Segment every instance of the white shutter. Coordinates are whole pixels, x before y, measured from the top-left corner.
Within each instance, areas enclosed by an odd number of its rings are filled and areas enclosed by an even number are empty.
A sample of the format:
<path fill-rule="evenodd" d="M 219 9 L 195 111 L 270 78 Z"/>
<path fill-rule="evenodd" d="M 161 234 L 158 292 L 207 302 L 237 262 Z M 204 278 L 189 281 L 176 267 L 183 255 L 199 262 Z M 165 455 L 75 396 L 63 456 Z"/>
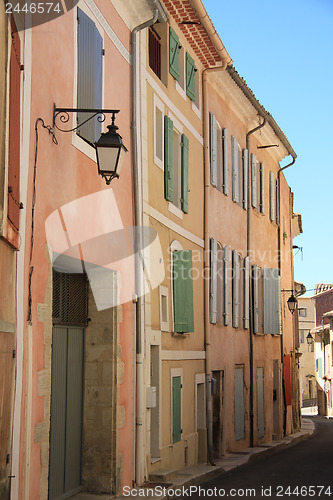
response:
<path fill-rule="evenodd" d="M 276 334 L 276 335 L 280 333 L 280 306 L 281 302 L 280 295 L 280 283 L 279 270 L 276 268 L 265 268 L 263 271 L 264 297 L 264 333 L 269 334 Z"/>
<path fill-rule="evenodd" d="M 210 322 L 216 325 L 217 315 L 217 243 L 214 238 L 210 238 Z"/>
<path fill-rule="evenodd" d="M 250 299 L 250 259 L 251 258 L 247 257 L 244 260 L 244 328 L 247 329 L 249 328 L 249 319 L 250 313 L 249 309 Z"/>
<path fill-rule="evenodd" d="M 229 325 L 229 306 L 230 284 L 230 248 L 231 247 L 227 246 L 224 249 L 224 325 Z"/>
<path fill-rule="evenodd" d="M 223 193 L 228 196 L 228 188 L 229 184 L 228 179 L 228 131 L 227 129 L 223 129 L 222 133 L 223 147 Z"/>
<path fill-rule="evenodd" d="M 253 333 L 258 333 L 259 329 L 259 269 L 257 265 L 253 265 L 252 268 L 252 274 L 253 296 Z"/>
<path fill-rule="evenodd" d="M 243 153 L 243 207 L 246 211 L 248 208 L 248 150 L 244 148 Z"/>
<path fill-rule="evenodd" d="M 211 178 L 211 184 L 215 187 L 217 187 L 217 124 L 215 116 L 213 113 L 210 113 L 210 156 Z"/>
<path fill-rule="evenodd" d="M 256 157 L 252 152 L 251 157 L 251 186 L 252 190 L 251 194 L 252 202 L 252 206 L 257 209 L 257 162 Z"/>
<path fill-rule="evenodd" d="M 239 176 L 238 155 L 238 143 L 236 139 L 232 136 L 231 138 L 232 154 L 232 198 L 237 204 L 239 201 Z"/>

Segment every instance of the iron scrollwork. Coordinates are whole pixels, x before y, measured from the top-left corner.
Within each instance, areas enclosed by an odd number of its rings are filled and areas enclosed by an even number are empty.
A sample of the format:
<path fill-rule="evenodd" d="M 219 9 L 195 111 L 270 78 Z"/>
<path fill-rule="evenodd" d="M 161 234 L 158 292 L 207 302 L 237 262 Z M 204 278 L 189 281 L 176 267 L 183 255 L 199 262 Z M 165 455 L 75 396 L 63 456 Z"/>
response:
<path fill-rule="evenodd" d="M 120 110 L 108 109 L 103 109 L 95 110 L 97 109 L 75 108 L 58 108 L 54 104 L 53 117 L 53 129 L 56 129 L 62 132 L 72 132 L 77 130 L 89 121 L 96 118 L 98 122 L 103 123 L 106 119 L 106 114 L 111 114 L 114 121 L 115 113 L 116 115 Z M 68 124 L 72 113 L 87 113 L 92 114 L 88 118 L 81 123 L 74 127 L 69 129 L 60 127 L 59 122 L 62 124 Z"/>

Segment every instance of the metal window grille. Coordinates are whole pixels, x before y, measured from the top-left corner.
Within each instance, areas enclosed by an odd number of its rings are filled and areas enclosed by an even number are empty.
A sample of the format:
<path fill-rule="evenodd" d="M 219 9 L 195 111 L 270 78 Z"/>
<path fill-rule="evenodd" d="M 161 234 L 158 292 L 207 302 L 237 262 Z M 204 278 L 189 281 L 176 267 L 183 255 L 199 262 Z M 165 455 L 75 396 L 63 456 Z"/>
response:
<path fill-rule="evenodd" d="M 61 273 L 53 270 L 53 302 L 52 317 L 54 325 L 87 326 L 88 322 L 88 281 L 85 274 L 79 274 Z"/>
<path fill-rule="evenodd" d="M 157 32 L 150 27 L 149 30 L 149 65 L 156 75 L 161 79 L 161 39 Z"/>

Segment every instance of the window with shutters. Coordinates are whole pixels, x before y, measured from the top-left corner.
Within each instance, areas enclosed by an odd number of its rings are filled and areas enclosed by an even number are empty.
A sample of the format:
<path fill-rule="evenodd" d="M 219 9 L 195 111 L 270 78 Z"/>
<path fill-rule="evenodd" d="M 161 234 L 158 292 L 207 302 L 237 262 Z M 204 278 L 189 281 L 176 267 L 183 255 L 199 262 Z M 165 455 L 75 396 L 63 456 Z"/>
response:
<path fill-rule="evenodd" d="M 281 291 L 279 270 L 276 268 L 263 268 L 263 283 L 264 305 L 264 333 L 269 334 L 280 334 L 281 314 Z"/>
<path fill-rule="evenodd" d="M 232 198 L 234 202 L 238 204 L 242 207 L 244 207 L 244 197 L 245 191 L 244 178 L 247 179 L 246 174 L 244 177 L 244 173 L 243 156 L 242 151 L 235 137 L 231 136 L 232 160 Z"/>
<path fill-rule="evenodd" d="M 264 214 L 265 212 L 265 173 L 264 164 L 261 162 L 259 165 L 259 209 L 260 213 Z"/>
<path fill-rule="evenodd" d="M 230 317 L 230 290 L 231 268 L 231 260 L 230 262 L 231 256 L 230 247 L 225 245 L 224 249 L 223 278 L 223 302 L 224 308 L 223 312 L 224 320 L 224 324 L 225 326 L 229 325 Z"/>
<path fill-rule="evenodd" d="M 251 154 L 251 187 L 252 207 L 256 209 L 263 214 L 265 213 L 265 176 L 264 163 L 257 161 L 256 155 Z"/>
<path fill-rule="evenodd" d="M 169 72 L 178 82 L 180 78 L 180 51 L 181 47 L 179 42 L 179 38 L 175 31 L 170 27 L 169 30 Z"/>
<path fill-rule="evenodd" d="M 232 326 L 235 328 L 239 328 L 240 324 L 240 302 L 241 304 L 240 297 L 240 256 L 236 250 L 233 250 L 232 253 Z"/>
<path fill-rule="evenodd" d="M 244 329 L 249 329 L 250 313 L 250 262 L 250 258 L 245 256 L 244 261 L 243 273 L 244 279 L 244 314 L 243 318 L 244 324 Z"/>
<path fill-rule="evenodd" d="M 186 54 L 186 93 L 189 98 L 194 102 L 196 102 L 196 77 L 197 69 L 195 65 L 195 63 L 192 57 L 187 53 Z"/>
<path fill-rule="evenodd" d="M 189 333 L 194 332 L 194 321 L 193 298 L 193 285 L 192 262 L 192 251 L 188 250 L 174 250 L 172 253 L 172 273 L 173 295 L 173 310 L 174 332 L 179 333 Z"/>
<path fill-rule="evenodd" d="M 256 333 L 255 334 L 259 332 L 259 290 L 261 273 L 260 269 L 257 265 L 253 265 L 251 271 L 252 286 L 253 304 L 253 333 Z"/>
<path fill-rule="evenodd" d="M 163 331 L 169 331 L 169 309 L 168 292 L 168 288 L 160 285 L 159 288 L 159 293 L 160 325 L 160 330 Z"/>
<path fill-rule="evenodd" d="M 164 198 L 180 211 L 180 215 L 169 206 L 169 210 L 182 217 L 182 213 L 188 213 L 189 207 L 189 141 L 186 135 L 182 131 L 181 125 L 176 123 L 169 116 L 165 116 L 164 121 Z"/>
<path fill-rule="evenodd" d="M 78 23 L 77 34 L 77 108 L 103 109 L 103 40 L 102 35 L 93 20 L 82 10 L 78 8 L 77 13 L 77 21 Z M 91 114 L 83 113 L 78 113 L 77 118 L 77 124 L 83 123 L 77 130 L 77 135 L 89 143 L 92 144 L 98 140 L 102 131 L 102 125 L 97 119 L 93 119 L 84 124 L 83 122 L 88 119 Z"/>
<path fill-rule="evenodd" d="M 210 238 L 210 322 L 213 324 L 222 324 L 223 318 L 223 305 L 222 301 L 223 293 L 223 250 L 221 246 L 214 238 Z"/>
<path fill-rule="evenodd" d="M 222 129 L 219 123 L 218 123 L 214 114 L 210 112 L 210 160 L 211 180 L 211 184 L 228 196 L 228 129 Z"/>

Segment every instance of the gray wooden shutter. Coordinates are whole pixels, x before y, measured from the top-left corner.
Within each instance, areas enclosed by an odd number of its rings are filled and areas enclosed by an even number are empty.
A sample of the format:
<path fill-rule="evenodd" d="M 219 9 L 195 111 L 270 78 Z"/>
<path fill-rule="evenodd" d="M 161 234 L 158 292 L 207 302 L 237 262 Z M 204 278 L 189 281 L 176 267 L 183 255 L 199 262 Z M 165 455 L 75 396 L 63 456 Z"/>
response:
<path fill-rule="evenodd" d="M 259 269 L 257 265 L 253 265 L 252 268 L 252 277 L 253 305 L 253 333 L 258 333 L 259 329 L 259 282 L 258 284 L 259 278 Z"/>
<path fill-rule="evenodd" d="M 94 23 L 82 10 L 78 8 L 78 66 L 77 89 L 77 108 L 102 109 L 102 100 L 103 84 L 102 80 L 103 70 L 103 41 L 101 36 Z M 92 143 L 96 142 L 99 138 L 101 134 L 101 124 L 98 120 L 94 118 L 79 128 L 77 132 L 79 136 Z M 88 119 L 91 114 L 83 113 L 78 113 L 77 118 L 78 125 Z"/>
<path fill-rule="evenodd" d="M 280 287 L 279 270 L 276 268 L 264 268 L 263 273 L 264 297 L 264 333 L 269 334 L 280 334 Z"/>
<path fill-rule="evenodd" d="M 165 116 L 164 129 L 164 191 L 165 199 L 172 202 L 173 200 L 173 121 L 167 116 Z"/>
<path fill-rule="evenodd" d="M 260 367 L 257 370 L 257 402 L 258 424 L 257 426 L 258 438 L 263 438 L 265 433 L 265 417 L 264 394 L 264 368 Z"/>
<path fill-rule="evenodd" d="M 186 54 L 186 93 L 189 98 L 193 101 L 195 101 L 196 96 L 195 89 L 195 75 L 196 69 L 194 61 L 191 56 L 187 53 Z"/>
<path fill-rule="evenodd" d="M 246 211 L 248 208 L 248 150 L 244 148 L 243 153 L 243 181 L 244 179 L 243 186 L 243 207 Z"/>
<path fill-rule="evenodd" d="M 262 163 L 260 163 L 260 211 L 263 215 L 265 212 L 265 192 L 264 177 L 265 179 L 264 172 L 264 164 Z"/>
<path fill-rule="evenodd" d="M 235 433 L 235 440 L 245 439 L 245 424 L 244 401 L 244 367 L 236 367 L 235 370 L 234 398 L 234 411 Z"/>
<path fill-rule="evenodd" d="M 230 248 L 231 247 L 227 246 L 224 249 L 224 324 L 225 326 L 229 325 L 229 318 L 230 314 L 229 310 L 230 290 Z"/>
<path fill-rule="evenodd" d="M 279 226 L 280 224 L 280 178 L 278 177 L 276 181 L 276 221 Z"/>
<path fill-rule="evenodd" d="M 185 134 L 182 134 L 181 147 L 182 145 L 181 179 L 181 208 L 184 213 L 188 213 L 188 204 L 189 182 L 189 141 Z"/>
<path fill-rule="evenodd" d="M 248 329 L 249 327 L 249 320 L 250 314 L 249 307 L 250 301 L 249 303 L 250 297 L 250 259 L 251 258 L 247 257 L 244 260 L 244 329 Z"/>
<path fill-rule="evenodd" d="M 215 116 L 213 113 L 210 113 L 210 162 L 211 180 L 211 184 L 215 187 L 217 187 L 217 124 Z"/>
<path fill-rule="evenodd" d="M 214 238 L 210 238 L 210 322 L 216 325 L 217 319 L 217 243 Z"/>
<path fill-rule="evenodd" d="M 237 204 L 239 201 L 239 175 L 238 154 L 238 143 L 236 139 L 232 136 L 231 138 L 232 154 L 232 198 Z"/>
<path fill-rule="evenodd" d="M 273 171 L 269 173 L 269 177 L 270 183 L 269 182 L 270 192 L 270 220 L 274 222 L 275 222 L 276 218 L 276 212 L 275 214 L 276 206 L 276 199 L 275 197 L 276 185 Z"/>
<path fill-rule="evenodd" d="M 232 254 L 232 325 L 235 329 L 239 327 L 239 270 L 240 272 L 239 265 L 239 255 L 237 251 L 233 249 Z"/>
<path fill-rule="evenodd" d="M 225 127 L 222 131 L 222 138 L 223 160 L 223 194 L 228 195 L 229 180 L 228 173 L 228 131 Z"/>
<path fill-rule="evenodd" d="M 172 442 L 175 443 L 181 440 L 181 432 L 182 434 L 181 423 L 181 377 L 177 376 L 172 378 L 172 435 Z"/>
<path fill-rule="evenodd" d="M 169 71 L 172 76 L 177 80 L 179 80 L 180 75 L 179 66 L 179 37 L 171 27 L 169 29 Z"/>
<path fill-rule="evenodd" d="M 193 296 L 192 262 L 192 251 L 189 250 L 173 251 L 173 288 L 174 310 L 174 331 L 180 333 L 188 333 L 194 331 Z"/>
<path fill-rule="evenodd" d="M 251 157 L 251 188 L 252 206 L 257 209 L 257 162 L 256 157 L 252 152 Z"/>

